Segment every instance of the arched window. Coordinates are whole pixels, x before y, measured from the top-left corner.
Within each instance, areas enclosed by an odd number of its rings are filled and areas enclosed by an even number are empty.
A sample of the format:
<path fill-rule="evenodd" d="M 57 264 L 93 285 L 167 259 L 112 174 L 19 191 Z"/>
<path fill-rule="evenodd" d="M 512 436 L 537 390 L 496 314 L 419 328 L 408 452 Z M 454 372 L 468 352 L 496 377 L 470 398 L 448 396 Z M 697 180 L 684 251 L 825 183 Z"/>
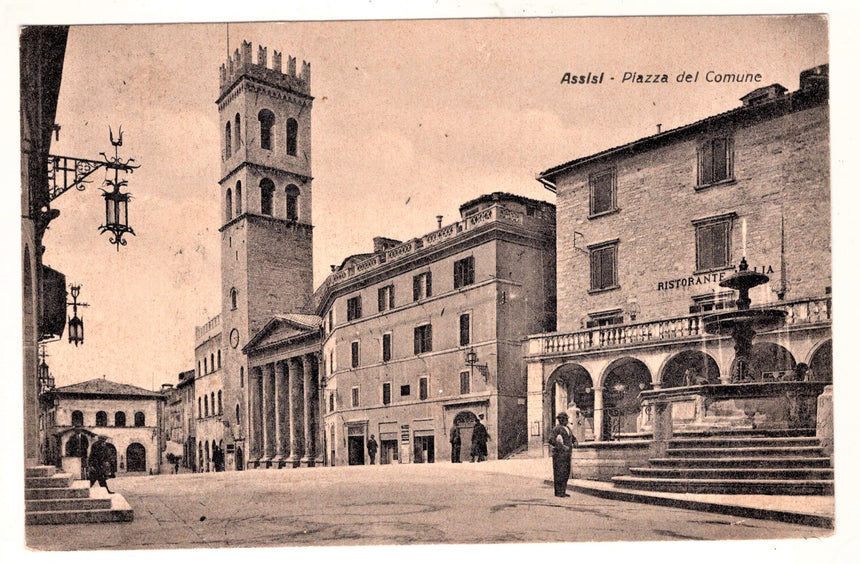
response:
<path fill-rule="evenodd" d="M 215 370 L 215 360 L 214 353 L 210 353 L 210 369 L 213 373 Z"/>
<path fill-rule="evenodd" d="M 238 425 L 241 423 L 240 418 L 240 407 L 238 403 L 237 403 L 235 407 L 236 419 L 237 426 Z"/>
<path fill-rule="evenodd" d="M 223 391 L 219 390 L 217 395 L 218 415 L 222 415 L 222 392 Z"/>
<path fill-rule="evenodd" d="M 145 413 L 140 411 L 135 413 L 134 419 L 134 423 L 135 427 L 141 427 L 145 426 Z"/>
<path fill-rule="evenodd" d="M 264 109 L 259 112 L 258 117 L 260 124 L 260 145 L 262 149 L 271 150 L 272 148 L 272 132 L 275 121 L 275 116 L 269 109 Z"/>
<path fill-rule="evenodd" d="M 198 418 L 202 418 L 202 402 L 200 397 L 198 397 Z"/>
<path fill-rule="evenodd" d="M 226 192 L 225 205 L 226 217 L 226 221 L 230 221 L 232 218 L 232 190 L 228 188 Z"/>
<path fill-rule="evenodd" d="M 108 424 L 108 418 L 107 413 L 103 411 L 96 412 L 96 427 L 106 427 Z"/>
<path fill-rule="evenodd" d="M 221 353 L 220 348 L 217 352 L 217 368 L 220 369 L 221 367 Z"/>
<path fill-rule="evenodd" d="M 119 411 L 115 413 L 114 426 L 119 427 L 124 427 L 126 424 L 126 416 L 123 411 Z"/>
<path fill-rule="evenodd" d="M 273 199 L 275 187 L 273 182 L 268 178 L 263 178 L 260 183 L 260 204 L 261 214 L 271 216 L 273 213 Z"/>
<path fill-rule="evenodd" d="M 235 138 L 235 147 L 237 151 L 242 145 L 241 128 L 241 120 L 240 115 L 238 112 L 235 116 L 235 132 L 234 130 Z"/>
<path fill-rule="evenodd" d="M 300 191 L 297 186 L 291 184 L 286 187 L 285 193 L 286 195 L 286 219 L 289 220 L 294 221 L 298 220 L 298 202 Z"/>
<path fill-rule="evenodd" d="M 287 154 L 294 156 L 297 154 L 297 137 L 298 125 L 296 120 L 292 118 L 288 118 L 286 126 L 286 144 Z"/>
<path fill-rule="evenodd" d="M 199 360 L 198 363 L 197 370 L 198 376 L 202 376 L 203 374 L 201 371 L 201 364 Z"/>
<path fill-rule="evenodd" d="M 228 120 L 225 127 L 225 159 L 231 158 L 232 153 L 232 145 L 231 124 Z"/>
<path fill-rule="evenodd" d="M 71 422 L 73 426 L 83 426 L 84 420 L 83 413 L 78 410 L 74 410 L 71 415 Z"/>
<path fill-rule="evenodd" d="M 241 181 L 237 181 L 235 194 L 236 200 L 236 214 L 237 216 L 242 214 L 242 185 Z"/>
<path fill-rule="evenodd" d="M 209 370 L 208 365 L 208 359 L 206 358 L 204 358 L 203 363 L 204 370 L 204 374 L 208 374 Z"/>
<path fill-rule="evenodd" d="M 204 417 L 208 417 L 209 415 L 209 403 L 208 396 L 204 395 L 203 400 L 204 398 Z"/>
<path fill-rule="evenodd" d="M 231 307 L 233 310 L 237 309 L 237 301 L 238 293 L 236 289 L 237 288 L 232 288 L 230 292 L 231 303 Z"/>
<path fill-rule="evenodd" d="M 244 367 L 240 367 L 240 387 L 244 387 Z"/>

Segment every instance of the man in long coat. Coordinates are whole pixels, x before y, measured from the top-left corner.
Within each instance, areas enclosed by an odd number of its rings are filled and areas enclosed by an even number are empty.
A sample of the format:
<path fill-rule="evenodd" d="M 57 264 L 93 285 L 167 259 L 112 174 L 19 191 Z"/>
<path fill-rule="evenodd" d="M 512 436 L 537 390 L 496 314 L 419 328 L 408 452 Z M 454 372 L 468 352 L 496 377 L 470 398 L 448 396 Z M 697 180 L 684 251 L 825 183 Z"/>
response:
<path fill-rule="evenodd" d="M 110 452 L 107 446 L 106 437 L 102 435 L 98 437 L 97 441 L 91 446 L 88 462 L 88 474 L 91 488 L 97 482 L 102 487 L 112 494 L 107 485 L 106 480 L 111 473 Z"/>
<path fill-rule="evenodd" d="M 567 484 L 571 471 L 571 455 L 573 446 L 575 442 L 572 431 L 568 425 L 568 415 L 565 413 L 561 413 L 557 416 L 558 424 L 553 429 L 550 436 L 550 444 L 553 463 L 553 476 L 555 495 L 557 497 L 570 497 L 566 492 Z"/>
<path fill-rule="evenodd" d="M 486 460 L 487 454 L 488 454 L 487 445 L 489 438 L 486 428 L 481 421 L 483 418 L 483 414 L 481 414 L 472 431 L 472 439 L 471 452 L 472 462 L 480 462 Z"/>
<path fill-rule="evenodd" d="M 451 452 L 451 463 L 460 463 L 461 436 L 459 427 L 456 425 L 454 425 L 451 430 L 450 436 Z"/>

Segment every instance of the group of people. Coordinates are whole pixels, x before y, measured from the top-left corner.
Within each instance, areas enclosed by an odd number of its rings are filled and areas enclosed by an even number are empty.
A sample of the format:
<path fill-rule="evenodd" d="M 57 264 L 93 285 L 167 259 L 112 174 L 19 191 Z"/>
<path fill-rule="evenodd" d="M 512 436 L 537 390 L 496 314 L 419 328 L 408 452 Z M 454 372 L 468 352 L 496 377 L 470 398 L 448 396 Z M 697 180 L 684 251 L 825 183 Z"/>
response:
<path fill-rule="evenodd" d="M 486 460 L 488 455 L 487 444 L 490 439 L 488 432 L 482 422 L 484 416 L 481 414 L 472 429 L 471 446 L 470 454 L 471 458 L 470 462 L 481 462 Z M 451 463 L 460 463 L 462 443 L 461 431 L 459 426 L 454 425 L 450 433 L 451 455 Z"/>

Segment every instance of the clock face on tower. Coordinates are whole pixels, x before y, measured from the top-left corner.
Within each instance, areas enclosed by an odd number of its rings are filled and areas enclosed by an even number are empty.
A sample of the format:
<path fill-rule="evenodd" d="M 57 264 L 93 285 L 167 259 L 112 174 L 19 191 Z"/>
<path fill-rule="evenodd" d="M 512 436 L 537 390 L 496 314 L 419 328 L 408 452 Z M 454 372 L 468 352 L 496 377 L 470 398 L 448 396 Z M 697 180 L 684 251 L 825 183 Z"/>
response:
<path fill-rule="evenodd" d="M 235 328 L 231 330 L 230 337 L 230 343 L 233 348 L 237 347 L 239 343 L 239 334 L 238 330 Z"/>

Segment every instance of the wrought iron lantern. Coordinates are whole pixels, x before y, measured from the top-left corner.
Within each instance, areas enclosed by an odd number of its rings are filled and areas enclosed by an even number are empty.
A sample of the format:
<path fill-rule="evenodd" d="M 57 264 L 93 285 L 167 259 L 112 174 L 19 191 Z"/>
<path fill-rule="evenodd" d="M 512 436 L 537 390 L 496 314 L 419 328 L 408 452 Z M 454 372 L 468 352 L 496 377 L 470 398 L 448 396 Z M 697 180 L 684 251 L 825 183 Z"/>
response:
<path fill-rule="evenodd" d="M 68 321 L 68 335 L 69 343 L 74 343 L 76 347 L 84 342 L 84 326 L 82 318 L 78 317 L 77 310 L 78 306 L 87 306 L 88 304 L 82 303 L 78 304 L 77 299 L 80 293 L 80 285 L 76 286 L 72 285 L 70 291 L 73 301 L 74 302 L 66 304 L 73 307 L 73 316 Z"/>
<path fill-rule="evenodd" d="M 111 232 L 110 242 L 116 245 L 117 250 L 128 243 L 123 236 L 128 233 L 135 235 L 128 222 L 128 204 L 131 194 L 121 192 L 121 188 L 127 186 L 127 180 L 119 180 L 119 174 L 120 170 L 131 172 L 135 167 L 130 165 L 134 158 L 124 162 L 118 156 L 118 147 L 122 145 L 122 131 L 120 127 L 118 140 L 114 140 L 111 129 L 110 134 L 111 142 L 115 149 L 115 157 L 111 159 L 102 153 L 108 163 L 108 167 L 114 170 L 114 180 L 107 178 L 105 182 L 112 190 L 102 190 L 105 201 L 105 224 L 100 227 L 100 234 Z"/>
<path fill-rule="evenodd" d="M 37 375 L 40 386 L 40 390 L 43 392 L 54 388 L 55 383 L 54 379 L 50 374 L 50 369 L 46 362 L 47 353 L 44 343 L 41 348 L 41 362 L 38 367 Z"/>
<path fill-rule="evenodd" d="M 478 357 L 473 346 L 465 355 L 466 364 L 468 364 L 472 369 L 476 365 L 478 361 Z"/>

